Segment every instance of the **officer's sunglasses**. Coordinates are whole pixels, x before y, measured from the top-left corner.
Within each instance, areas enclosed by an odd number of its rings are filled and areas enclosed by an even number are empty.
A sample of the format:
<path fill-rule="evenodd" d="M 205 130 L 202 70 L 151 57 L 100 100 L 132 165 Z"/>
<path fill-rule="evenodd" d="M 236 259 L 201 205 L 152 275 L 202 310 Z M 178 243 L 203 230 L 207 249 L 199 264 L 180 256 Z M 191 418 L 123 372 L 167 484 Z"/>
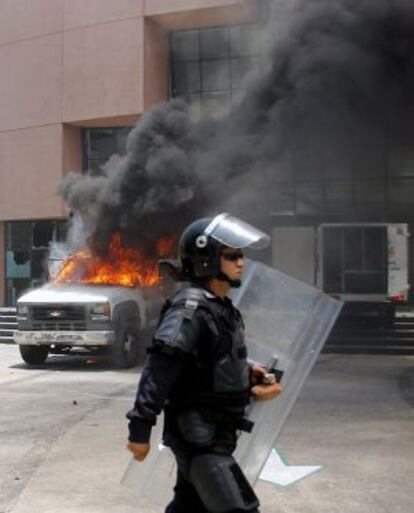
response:
<path fill-rule="evenodd" d="M 221 255 L 224 259 L 230 261 L 234 262 L 240 259 L 243 259 L 244 257 L 243 253 L 239 248 L 238 250 L 222 252 Z"/>

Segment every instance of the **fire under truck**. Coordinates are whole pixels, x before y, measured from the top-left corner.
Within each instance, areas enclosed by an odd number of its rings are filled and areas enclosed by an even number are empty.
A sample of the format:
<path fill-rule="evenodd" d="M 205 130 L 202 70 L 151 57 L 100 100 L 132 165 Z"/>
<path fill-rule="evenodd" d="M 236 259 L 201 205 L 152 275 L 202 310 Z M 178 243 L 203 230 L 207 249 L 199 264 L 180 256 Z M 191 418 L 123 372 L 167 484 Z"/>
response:
<path fill-rule="evenodd" d="M 406 223 L 330 223 L 317 226 L 295 226 L 274 228 L 273 237 L 273 265 L 279 270 L 319 288 L 325 292 L 345 302 L 339 322 L 379 326 L 391 326 L 394 321 L 396 308 L 407 308 L 410 289 L 408 274 L 409 229 Z"/>

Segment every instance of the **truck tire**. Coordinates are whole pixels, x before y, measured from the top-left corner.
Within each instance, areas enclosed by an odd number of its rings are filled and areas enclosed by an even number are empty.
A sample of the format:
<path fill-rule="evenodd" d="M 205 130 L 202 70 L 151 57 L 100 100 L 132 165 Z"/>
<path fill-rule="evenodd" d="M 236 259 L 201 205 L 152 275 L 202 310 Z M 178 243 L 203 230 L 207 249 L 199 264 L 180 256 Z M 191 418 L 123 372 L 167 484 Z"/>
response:
<path fill-rule="evenodd" d="M 29 365 L 40 365 L 44 363 L 48 355 L 49 351 L 49 347 L 47 346 L 18 345 L 22 359 Z"/>
<path fill-rule="evenodd" d="M 139 346 L 138 331 L 128 326 L 123 326 L 116 330 L 116 338 L 112 347 L 112 362 L 114 367 L 119 369 L 132 367 L 136 365 L 140 355 Z"/>

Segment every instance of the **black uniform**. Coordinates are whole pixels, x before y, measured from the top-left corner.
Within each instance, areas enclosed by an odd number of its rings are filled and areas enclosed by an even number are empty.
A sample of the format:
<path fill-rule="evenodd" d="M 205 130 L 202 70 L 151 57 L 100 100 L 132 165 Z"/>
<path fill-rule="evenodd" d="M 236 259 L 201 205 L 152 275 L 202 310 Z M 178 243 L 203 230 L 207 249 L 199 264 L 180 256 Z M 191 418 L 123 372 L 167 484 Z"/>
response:
<path fill-rule="evenodd" d="M 143 371 L 134 407 L 127 415 L 130 421 L 130 442 L 147 443 L 157 416 L 163 408 L 165 414 L 164 443 L 174 451 L 178 466 L 178 473 L 174 500 L 167 508 L 166 513 L 195 513 L 202 512 L 221 513 L 245 511 L 257 512 L 258 500 L 232 455 L 236 445 L 236 434 L 239 429 L 249 430 L 250 426 L 243 416 L 245 407 L 249 403 L 250 380 L 242 317 L 229 298 L 222 299 L 200 287 L 188 287 L 177 294 L 164 305 L 146 366 Z"/>

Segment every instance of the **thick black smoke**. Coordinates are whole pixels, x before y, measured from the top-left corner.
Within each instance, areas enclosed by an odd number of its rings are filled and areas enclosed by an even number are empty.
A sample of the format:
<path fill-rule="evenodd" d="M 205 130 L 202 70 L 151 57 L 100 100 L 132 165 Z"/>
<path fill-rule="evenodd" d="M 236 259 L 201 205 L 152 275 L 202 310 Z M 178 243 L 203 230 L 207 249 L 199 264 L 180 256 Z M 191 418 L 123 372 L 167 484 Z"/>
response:
<path fill-rule="evenodd" d="M 250 219 L 266 215 L 275 182 L 284 177 L 310 181 L 323 175 L 342 176 L 351 170 L 361 176 L 370 177 L 377 160 L 374 156 L 388 144 L 408 144 L 412 139 L 414 86 L 414 2 L 410 0 L 277 0 L 270 2 L 271 20 L 266 29 L 267 38 L 272 42 L 263 57 L 266 69 L 248 82 L 244 96 L 223 119 L 191 123 L 185 104 L 177 100 L 164 104 L 143 116 L 129 137 L 126 157 L 109 168 L 103 177 L 86 177 L 70 173 L 63 182 L 59 191 L 71 207 L 81 212 L 97 248 L 105 250 L 114 232 L 121 231 L 127 242 L 151 252 L 155 240 L 161 235 L 176 234 L 193 219 L 228 208 Z"/>
<path fill-rule="evenodd" d="M 156 241 L 161 236 L 175 235 L 192 216 L 200 214 L 211 208 L 211 202 L 202 183 L 202 179 L 195 174 L 195 149 L 200 147 L 200 142 L 193 132 L 185 103 L 180 101 L 174 101 L 158 106 L 143 117 L 128 137 L 126 156 L 106 166 L 103 176 L 83 176 L 73 173 L 69 174 L 60 185 L 60 192 L 74 210 L 80 212 L 96 249 L 104 252 L 114 233 L 121 232 L 126 245 L 137 246 L 151 252 Z"/>

